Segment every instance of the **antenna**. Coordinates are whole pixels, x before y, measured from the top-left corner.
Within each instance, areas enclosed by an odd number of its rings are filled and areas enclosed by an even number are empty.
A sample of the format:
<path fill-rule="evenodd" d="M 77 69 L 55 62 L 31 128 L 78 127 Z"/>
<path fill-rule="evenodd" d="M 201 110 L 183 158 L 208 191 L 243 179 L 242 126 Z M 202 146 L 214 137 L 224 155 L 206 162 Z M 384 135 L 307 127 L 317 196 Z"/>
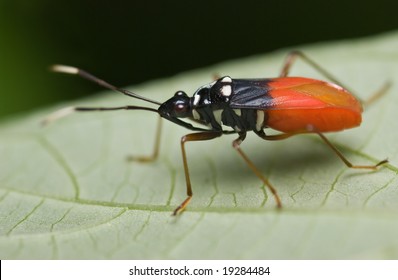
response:
<path fill-rule="evenodd" d="M 138 99 L 154 104 L 159 105 L 160 107 L 161 103 L 141 96 L 133 92 L 129 91 L 125 89 L 119 88 L 83 70 L 72 66 L 62 65 L 54 65 L 50 67 L 51 71 L 60 73 L 64 73 L 68 74 L 77 75 L 83 78 L 98 84 L 99 85 L 106 88 L 116 91 L 120 92 L 125 95 Z"/>
<path fill-rule="evenodd" d="M 53 65 L 50 69 L 54 72 L 64 73 L 68 74 L 77 75 L 83 78 L 98 84 L 108 89 L 120 92 L 125 95 L 148 102 L 154 104 L 161 106 L 162 104 L 156 101 L 146 98 L 127 90 L 116 87 L 101 79 L 85 71 L 75 67 L 63 65 Z M 73 113 L 78 111 L 82 112 L 87 111 L 100 111 L 123 110 L 144 110 L 159 113 L 157 109 L 147 107 L 139 106 L 130 106 L 114 107 L 66 107 L 54 112 L 46 117 L 41 123 L 43 125 L 47 125 L 61 118 L 63 118 Z"/>

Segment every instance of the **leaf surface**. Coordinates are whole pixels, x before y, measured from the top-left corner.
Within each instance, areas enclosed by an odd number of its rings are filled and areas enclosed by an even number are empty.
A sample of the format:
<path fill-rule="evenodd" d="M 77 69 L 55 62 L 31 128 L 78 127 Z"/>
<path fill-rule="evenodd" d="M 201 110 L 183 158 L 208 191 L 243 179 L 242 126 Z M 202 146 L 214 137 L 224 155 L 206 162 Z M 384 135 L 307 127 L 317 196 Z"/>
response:
<path fill-rule="evenodd" d="M 274 199 L 231 147 L 234 136 L 224 136 L 216 140 L 186 144 L 194 196 L 187 210 L 180 217 L 172 217 L 171 212 L 185 197 L 185 185 L 179 140 L 187 131 L 170 123 L 164 123 L 160 156 L 155 163 L 126 162 L 126 155 L 150 155 L 153 146 L 157 117 L 149 112 L 130 111 L 76 114 L 43 128 L 38 124 L 48 113 L 65 105 L 115 106 L 141 103 L 115 93 L 105 92 L 94 98 L 59 105 L 0 123 L 0 259 L 307 259 L 398 258 L 398 184 L 396 175 L 398 168 L 398 109 L 398 32 L 371 38 L 301 47 L 299 48 L 365 99 L 389 80 L 393 82 L 389 93 L 365 111 L 361 128 L 327 135 L 353 163 L 373 164 L 387 157 L 390 162 L 376 172 L 349 169 L 315 136 L 307 135 L 276 142 L 265 142 L 253 134 L 242 144 L 242 148 L 279 191 L 284 207 L 281 211 L 276 210 Z M 164 101 L 180 88 L 190 94 L 217 74 L 241 78 L 277 76 L 288 50 L 238 60 L 133 87 L 134 91 L 153 99 Z M 292 68 L 292 76 L 322 77 L 301 61 Z"/>

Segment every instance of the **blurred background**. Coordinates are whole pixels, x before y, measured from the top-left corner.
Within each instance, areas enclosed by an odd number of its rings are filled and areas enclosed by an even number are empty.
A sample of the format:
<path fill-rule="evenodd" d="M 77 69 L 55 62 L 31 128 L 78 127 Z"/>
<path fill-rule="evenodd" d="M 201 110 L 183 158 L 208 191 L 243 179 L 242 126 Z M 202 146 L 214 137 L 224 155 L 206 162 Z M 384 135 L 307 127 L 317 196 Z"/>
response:
<path fill-rule="evenodd" d="M 231 1 L 176 1 L 66 0 L 0 0 L 0 119 L 5 117 L 59 101 L 75 99 L 81 96 L 87 96 L 99 90 L 97 86 L 80 79 L 48 72 L 48 66 L 58 62 L 83 68 L 119 86 L 127 86 L 160 77 L 170 76 L 177 73 L 231 59 L 267 52 L 284 47 L 308 43 L 366 36 L 398 29 L 398 0 L 358 1 L 337 0 L 329 1 L 312 0 L 302 1 L 261 0 Z"/>

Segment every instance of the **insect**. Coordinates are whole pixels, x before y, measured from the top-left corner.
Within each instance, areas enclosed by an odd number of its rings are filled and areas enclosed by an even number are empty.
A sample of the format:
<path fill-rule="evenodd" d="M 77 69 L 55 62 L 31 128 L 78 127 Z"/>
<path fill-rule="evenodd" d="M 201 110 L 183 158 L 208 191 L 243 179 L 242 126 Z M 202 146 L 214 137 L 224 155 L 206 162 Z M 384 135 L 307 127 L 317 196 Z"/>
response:
<path fill-rule="evenodd" d="M 172 212 L 175 216 L 184 210 L 191 200 L 193 194 L 191 183 L 185 144 L 189 142 L 210 140 L 226 134 L 237 134 L 237 138 L 232 143 L 233 147 L 257 176 L 273 195 L 278 208 L 282 208 L 282 202 L 275 188 L 241 149 L 241 144 L 245 139 L 248 131 L 252 131 L 264 140 L 281 140 L 298 134 L 309 133 L 317 134 L 349 168 L 368 169 L 375 170 L 379 166 L 388 162 L 383 160 L 374 165 L 353 165 L 323 134 L 327 132 L 334 132 L 359 126 L 361 122 L 362 102 L 344 87 L 329 73 L 301 52 L 295 51 L 288 55 L 279 77 L 275 78 L 249 79 L 234 79 L 228 76 L 221 77 L 210 83 L 202 86 L 190 98 L 184 91 L 178 91 L 170 99 L 163 103 L 152 100 L 127 90 L 116 87 L 104 81 L 83 70 L 71 66 L 57 65 L 53 66 L 52 71 L 78 75 L 109 89 L 117 91 L 134 98 L 159 106 L 157 109 L 149 107 L 137 106 L 107 107 L 70 107 L 62 109 L 50 115 L 43 122 L 48 123 L 75 112 L 119 110 L 144 110 L 158 113 L 163 118 L 194 132 L 181 137 L 181 150 L 186 182 L 187 198 Z M 302 77 L 287 77 L 291 67 L 297 58 L 301 59 L 332 82 L 328 82 Z M 161 125 L 159 121 L 153 156 L 136 158 L 141 161 L 152 161 L 158 156 L 160 132 Z M 386 91 L 389 85 L 385 84 L 368 102 L 372 102 Z M 264 132 L 266 128 L 271 128 L 282 133 L 269 135 Z M 183 120 L 187 118 L 190 122 Z"/>

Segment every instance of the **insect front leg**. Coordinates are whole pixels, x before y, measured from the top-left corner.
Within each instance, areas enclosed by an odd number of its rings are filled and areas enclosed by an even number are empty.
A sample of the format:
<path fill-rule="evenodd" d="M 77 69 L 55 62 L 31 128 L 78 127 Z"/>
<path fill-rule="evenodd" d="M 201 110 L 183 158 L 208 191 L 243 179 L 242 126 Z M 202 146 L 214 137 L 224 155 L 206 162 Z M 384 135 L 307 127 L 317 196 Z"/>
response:
<path fill-rule="evenodd" d="M 136 106 L 122 106 L 120 107 L 69 107 L 63 108 L 49 115 L 42 121 L 42 125 L 47 125 L 61 118 L 63 118 L 71 114 L 78 112 L 106 111 L 123 110 L 145 110 L 150 111 L 157 112 L 157 110 L 151 108 Z M 158 156 L 160 145 L 161 132 L 162 124 L 162 120 L 159 116 L 156 133 L 155 140 L 154 149 L 151 156 L 128 156 L 127 159 L 132 160 L 143 162 L 148 162 L 156 160 Z"/>
<path fill-rule="evenodd" d="M 158 157 L 160 148 L 160 143 L 162 128 L 162 119 L 160 116 L 158 119 L 157 126 L 156 130 L 155 141 L 152 154 L 147 156 L 139 156 L 129 155 L 127 158 L 128 161 L 149 162 L 155 161 Z"/>
<path fill-rule="evenodd" d="M 186 153 L 185 148 L 185 142 L 200 141 L 209 140 L 213 139 L 222 135 L 222 132 L 214 131 L 210 131 L 208 132 L 201 132 L 189 134 L 186 135 L 181 138 L 181 146 L 183 162 L 184 169 L 186 182 L 187 194 L 187 198 L 174 210 L 173 215 L 176 215 L 182 212 L 186 207 L 189 203 L 192 198 L 193 193 L 192 190 L 190 179 L 189 170 L 188 166 Z"/>
<path fill-rule="evenodd" d="M 233 141 L 233 147 L 239 154 L 256 175 L 266 185 L 273 195 L 275 199 L 278 208 L 281 208 L 282 206 L 281 200 L 276 190 L 271 184 L 268 179 L 263 176 L 263 175 L 254 164 L 247 156 L 242 150 L 240 147 L 241 143 L 243 142 L 246 137 L 246 133 L 245 132 L 243 133 L 239 133 L 239 137 Z"/>

